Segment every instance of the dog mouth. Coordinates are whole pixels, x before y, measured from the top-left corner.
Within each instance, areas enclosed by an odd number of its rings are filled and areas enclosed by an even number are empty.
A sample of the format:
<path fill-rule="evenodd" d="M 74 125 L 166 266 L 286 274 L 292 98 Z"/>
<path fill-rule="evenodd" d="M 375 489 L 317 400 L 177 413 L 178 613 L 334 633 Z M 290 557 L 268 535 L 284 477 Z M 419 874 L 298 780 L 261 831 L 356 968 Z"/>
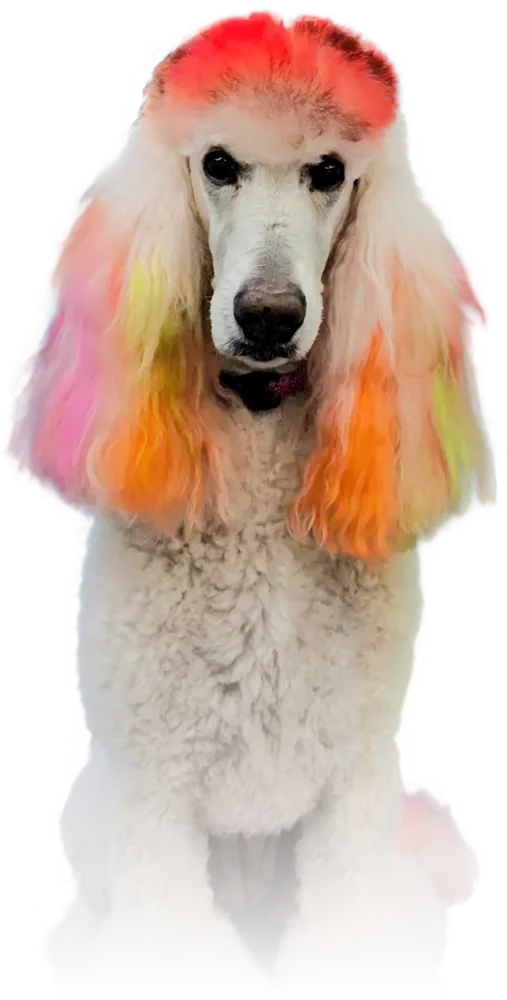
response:
<path fill-rule="evenodd" d="M 298 355 L 297 348 L 293 345 L 255 345 L 239 340 L 233 340 L 227 347 L 225 353 L 227 356 L 240 359 L 247 365 L 262 366 L 270 366 L 286 364 L 297 359 Z"/>

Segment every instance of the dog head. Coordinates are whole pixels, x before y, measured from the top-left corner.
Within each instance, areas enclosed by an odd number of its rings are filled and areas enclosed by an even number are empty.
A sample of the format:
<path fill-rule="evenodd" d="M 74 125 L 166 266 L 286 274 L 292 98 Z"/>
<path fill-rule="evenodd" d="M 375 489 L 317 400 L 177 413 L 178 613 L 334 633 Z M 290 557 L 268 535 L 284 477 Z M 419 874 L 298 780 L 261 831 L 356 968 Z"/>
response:
<path fill-rule="evenodd" d="M 466 353 L 466 311 L 479 308 L 462 268 L 431 212 L 421 202 L 406 157 L 403 122 L 398 111 L 396 78 L 387 60 L 370 46 L 327 21 L 305 18 L 288 28 L 267 14 L 221 22 L 184 45 L 157 67 L 130 140 L 120 159 L 97 180 L 63 251 L 56 273 L 58 308 L 34 367 L 15 441 L 16 450 L 38 476 L 52 482 L 68 498 L 163 524 L 195 521 L 205 503 L 224 509 L 223 457 L 227 448 L 227 413 L 216 392 L 216 376 L 225 359 L 241 358 L 249 366 L 271 367 L 307 357 L 316 445 L 289 515 L 290 530 L 300 539 L 310 534 L 322 547 L 367 559 L 387 557 L 463 505 L 475 483 L 485 479 L 485 452 Z"/>
<path fill-rule="evenodd" d="M 265 15 L 219 24 L 172 55 L 161 65 L 147 94 L 147 113 L 161 117 L 168 102 L 179 111 L 180 142 L 188 156 L 193 195 L 212 258 L 213 288 L 210 311 L 212 340 L 220 354 L 240 356 L 253 366 L 279 364 L 288 359 L 306 357 L 319 332 L 323 315 L 324 274 L 332 251 L 351 211 L 353 196 L 375 139 L 394 119 L 396 108 L 396 81 L 391 67 L 378 53 L 328 22 L 302 18 L 289 30 Z"/>

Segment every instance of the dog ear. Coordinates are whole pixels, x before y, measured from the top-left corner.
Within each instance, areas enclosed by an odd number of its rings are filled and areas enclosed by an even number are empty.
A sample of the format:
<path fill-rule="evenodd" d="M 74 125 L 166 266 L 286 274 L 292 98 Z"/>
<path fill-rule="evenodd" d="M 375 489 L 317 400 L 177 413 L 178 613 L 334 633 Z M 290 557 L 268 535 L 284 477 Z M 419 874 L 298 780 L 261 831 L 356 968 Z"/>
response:
<path fill-rule="evenodd" d="M 482 497 L 488 493 L 488 450 L 481 427 L 467 347 L 467 311 L 481 312 L 463 269 L 431 211 L 421 202 L 406 156 L 402 122 L 398 121 L 384 138 L 359 183 L 348 228 L 337 248 L 328 277 L 326 319 L 313 363 L 316 400 L 316 446 L 307 466 L 303 487 L 290 512 L 290 526 L 298 538 L 312 533 L 318 544 L 332 552 L 343 552 L 367 560 L 383 559 L 439 525 L 447 514 L 463 509 L 476 486 Z"/>
<path fill-rule="evenodd" d="M 211 402 L 201 312 L 203 294 L 200 242 L 186 162 L 142 115 L 121 158 L 94 185 L 65 245 L 55 274 L 56 312 L 34 366 L 23 398 L 14 439 L 14 452 L 39 478 L 51 482 L 67 499 L 154 521 L 185 517 L 191 522 L 202 506 L 206 485 L 220 477 L 215 439 L 217 407 Z"/>

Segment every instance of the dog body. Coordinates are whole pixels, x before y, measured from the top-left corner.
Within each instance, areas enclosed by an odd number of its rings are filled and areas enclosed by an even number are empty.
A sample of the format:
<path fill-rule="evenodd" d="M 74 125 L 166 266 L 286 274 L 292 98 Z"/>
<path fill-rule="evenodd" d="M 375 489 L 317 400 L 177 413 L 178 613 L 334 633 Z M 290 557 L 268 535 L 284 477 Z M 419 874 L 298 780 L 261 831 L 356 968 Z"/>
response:
<path fill-rule="evenodd" d="M 460 263 L 432 214 L 421 201 L 407 159 L 393 69 L 374 48 L 326 21 L 304 17 L 289 28 L 265 14 L 215 25 L 163 60 L 146 91 L 142 112 L 124 154 L 96 183 L 64 249 L 57 272 L 57 313 L 33 368 L 15 449 L 37 475 L 95 513 L 82 589 L 79 662 L 82 694 L 92 741 L 90 762 L 75 785 L 64 818 L 64 837 L 80 891 L 69 926 L 87 931 L 94 948 L 83 953 L 84 965 L 122 971 L 128 995 L 210 995 L 212 980 L 223 997 L 225 972 L 232 969 L 231 994 L 238 995 L 237 960 L 256 998 L 262 988 L 238 933 L 245 891 L 261 925 L 271 918 L 261 905 L 268 886 L 282 887 L 270 909 L 283 911 L 276 969 L 293 976 L 305 995 L 336 996 L 348 966 L 356 974 L 365 963 L 377 989 L 382 966 L 400 973 L 413 963 L 433 963 L 442 944 L 442 909 L 430 870 L 436 859 L 414 834 L 422 811 L 418 801 L 406 836 L 399 838 L 402 799 L 395 740 L 421 610 L 415 540 L 465 504 L 476 484 L 484 493 L 487 459 L 467 356 L 466 311 L 479 308 Z M 418 859 L 396 849 L 398 842 L 417 844 Z M 291 905 L 287 900 L 287 853 L 293 870 Z M 239 876 L 233 852 L 252 861 Z"/>
<path fill-rule="evenodd" d="M 241 408 L 234 419 L 243 461 L 242 484 L 231 523 L 225 530 L 217 524 L 189 539 L 162 536 L 135 525 L 127 528 L 101 521 L 93 528 L 82 597 L 81 634 L 81 682 L 90 729 L 116 763 L 143 769 L 171 797 L 180 795 L 189 819 L 206 832 L 221 835 L 277 834 L 311 813 L 330 786 L 341 799 L 351 769 L 371 751 L 370 740 L 376 740 L 375 754 L 385 746 L 390 755 L 409 672 L 419 608 L 416 555 L 409 553 L 372 572 L 353 559 L 335 561 L 317 548 L 300 546 L 288 536 L 285 523 L 287 505 L 301 471 L 296 452 L 304 453 L 304 441 L 297 441 L 298 402 L 288 399 L 275 413 L 253 416 Z"/>
<path fill-rule="evenodd" d="M 161 892 L 169 926 L 188 919 L 190 927 L 209 914 L 209 838 L 243 837 L 247 842 L 289 831 L 302 822 L 295 854 L 297 904 L 302 922 L 320 926 L 322 913 L 339 907 L 351 875 L 374 878 L 392 852 L 402 805 L 395 737 L 410 669 L 420 607 L 416 553 L 406 552 L 373 571 L 352 558 L 334 560 L 317 548 L 298 545 L 286 532 L 286 510 L 313 442 L 303 419 L 305 403 L 289 398 L 273 413 L 254 415 L 238 405 L 233 419 L 239 462 L 237 499 L 228 528 L 212 523 L 189 539 L 164 536 L 141 526 L 98 520 L 92 529 L 82 591 L 80 637 L 81 689 L 92 739 L 92 759 L 72 794 L 64 821 L 65 840 L 81 892 L 80 904 L 99 922 L 118 907 Z M 233 913 L 240 911 L 245 885 L 230 886 L 231 870 L 224 870 L 217 888 Z M 261 865 L 254 871 L 254 900 L 266 892 Z M 269 870 L 263 874 L 268 883 L 277 875 Z"/>

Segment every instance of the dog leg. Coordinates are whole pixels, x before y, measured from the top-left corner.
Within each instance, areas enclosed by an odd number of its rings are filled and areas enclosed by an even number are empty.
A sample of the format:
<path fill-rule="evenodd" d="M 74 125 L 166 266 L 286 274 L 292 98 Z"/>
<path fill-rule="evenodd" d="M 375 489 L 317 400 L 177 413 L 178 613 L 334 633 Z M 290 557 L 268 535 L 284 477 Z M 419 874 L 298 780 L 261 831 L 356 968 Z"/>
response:
<path fill-rule="evenodd" d="M 90 910 L 82 896 L 78 896 L 67 907 L 59 925 L 51 930 L 44 945 L 44 955 L 55 975 L 58 985 L 61 989 L 66 1000 L 80 1000 L 82 992 L 90 967 L 95 939 L 103 919 L 103 914 Z"/>
<path fill-rule="evenodd" d="M 95 739 L 92 743 L 90 760 L 80 770 L 67 798 L 60 823 L 62 844 L 72 869 L 77 896 L 66 909 L 61 921 L 49 934 L 44 946 L 44 954 L 67 1000 L 79 1000 L 89 969 L 95 936 L 108 911 L 108 890 L 106 872 L 110 831 L 108 821 L 107 806 L 111 799 L 111 779 L 105 754 Z"/>
<path fill-rule="evenodd" d="M 365 613 L 361 649 L 356 653 L 355 675 L 358 686 L 356 741 L 348 759 L 337 754 L 337 765 L 316 811 L 305 821 L 298 852 L 298 873 L 300 885 L 300 915 L 288 930 L 281 948 L 276 977 L 277 988 L 292 1000 L 304 997 L 355 1000 L 434 1000 L 439 994 L 434 952 L 420 936 L 399 894 L 403 878 L 396 868 L 405 861 L 394 856 L 394 843 L 401 816 L 402 790 L 395 738 L 410 676 L 420 619 L 421 605 L 414 579 L 400 580 L 399 588 L 382 612 L 374 607 L 369 618 Z"/>
<path fill-rule="evenodd" d="M 283 991 L 285 983 L 291 996 L 348 997 L 433 996 L 429 982 L 435 972 L 443 942 L 443 911 L 429 882 L 409 859 L 395 856 L 393 846 L 401 795 L 395 744 L 380 740 L 372 743 L 369 750 L 347 773 L 336 774 L 320 805 L 305 822 L 296 858 L 299 887 L 297 917 L 287 929 L 278 960 L 277 973 Z"/>
<path fill-rule="evenodd" d="M 208 879 L 208 838 L 191 820 L 188 807 L 189 797 L 160 791 L 164 782 L 151 789 L 143 775 L 137 774 L 128 780 L 116 800 L 111 825 L 111 841 L 109 851 L 109 913 L 98 934 L 93 962 L 93 977 L 101 996 L 144 997 L 188 997 L 262 996 L 263 983 L 260 972 L 251 960 L 234 928 L 217 909 Z"/>
<path fill-rule="evenodd" d="M 438 897 L 428 874 L 416 858 L 406 857 L 397 852 L 391 859 L 391 875 L 393 890 L 402 908 L 411 922 L 419 942 L 423 944 L 436 970 L 446 946 L 445 906 Z"/>
<path fill-rule="evenodd" d="M 97 933 L 108 911 L 109 826 L 115 792 L 110 766 L 98 747 L 94 746 L 90 760 L 74 782 L 62 815 L 61 832 L 66 855 L 76 882 L 77 893 L 75 901 L 62 922 L 53 932 L 48 943 L 48 956 L 59 978 L 69 991 L 72 983 L 80 979 L 89 964 Z"/>

